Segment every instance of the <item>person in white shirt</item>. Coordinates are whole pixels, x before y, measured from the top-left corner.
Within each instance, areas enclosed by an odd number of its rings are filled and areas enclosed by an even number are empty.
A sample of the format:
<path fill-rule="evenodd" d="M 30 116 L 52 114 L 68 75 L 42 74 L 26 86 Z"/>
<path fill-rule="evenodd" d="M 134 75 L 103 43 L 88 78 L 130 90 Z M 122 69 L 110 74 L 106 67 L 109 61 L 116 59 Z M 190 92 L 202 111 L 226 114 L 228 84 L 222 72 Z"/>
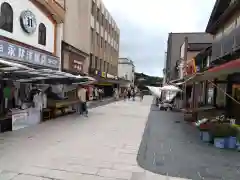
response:
<path fill-rule="evenodd" d="M 77 94 L 80 101 L 80 114 L 84 114 L 84 112 L 86 117 L 88 114 L 87 106 L 86 97 L 87 90 L 82 86 L 79 86 L 78 92 Z"/>

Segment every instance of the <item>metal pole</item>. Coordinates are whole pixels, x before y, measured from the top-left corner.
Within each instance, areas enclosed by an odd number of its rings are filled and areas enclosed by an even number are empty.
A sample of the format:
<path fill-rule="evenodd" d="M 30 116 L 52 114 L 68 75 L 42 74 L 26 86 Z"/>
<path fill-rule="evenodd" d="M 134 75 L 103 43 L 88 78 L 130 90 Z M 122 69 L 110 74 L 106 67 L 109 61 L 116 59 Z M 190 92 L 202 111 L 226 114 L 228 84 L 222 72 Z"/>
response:
<path fill-rule="evenodd" d="M 188 41 L 188 37 L 185 37 L 184 44 L 185 45 L 184 50 L 184 57 L 183 62 L 184 60 L 183 65 L 184 72 L 183 73 L 186 71 L 187 63 L 187 53 Z M 183 98 L 183 103 L 185 107 L 186 109 L 187 107 L 187 93 L 186 95 L 187 88 L 187 83 L 184 83 L 184 87 Z"/>

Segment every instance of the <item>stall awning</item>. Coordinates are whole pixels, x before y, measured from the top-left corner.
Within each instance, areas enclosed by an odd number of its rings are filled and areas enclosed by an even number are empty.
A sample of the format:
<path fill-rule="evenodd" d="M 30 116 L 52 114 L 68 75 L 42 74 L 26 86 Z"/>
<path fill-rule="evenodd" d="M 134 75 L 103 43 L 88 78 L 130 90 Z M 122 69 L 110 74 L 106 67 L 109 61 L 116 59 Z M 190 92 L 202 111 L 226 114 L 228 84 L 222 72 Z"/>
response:
<path fill-rule="evenodd" d="M 81 75 L 76 76 L 72 74 L 55 70 L 49 69 L 34 69 L 18 63 L 14 63 L 0 58 L 0 76 L 1 76 L 3 80 L 11 80 L 19 82 L 32 83 L 36 82 L 43 81 L 47 84 L 70 84 L 88 82 L 94 82 L 95 80 L 94 78 L 86 76 L 79 76 Z"/>
<path fill-rule="evenodd" d="M 191 81 L 191 82 L 195 82 L 209 80 L 215 80 L 213 79 L 229 75 L 231 74 L 240 72 L 240 59 L 236 59 L 238 60 L 231 61 L 221 65 L 208 69 L 208 70 L 201 73 L 195 74 L 195 76 Z"/>

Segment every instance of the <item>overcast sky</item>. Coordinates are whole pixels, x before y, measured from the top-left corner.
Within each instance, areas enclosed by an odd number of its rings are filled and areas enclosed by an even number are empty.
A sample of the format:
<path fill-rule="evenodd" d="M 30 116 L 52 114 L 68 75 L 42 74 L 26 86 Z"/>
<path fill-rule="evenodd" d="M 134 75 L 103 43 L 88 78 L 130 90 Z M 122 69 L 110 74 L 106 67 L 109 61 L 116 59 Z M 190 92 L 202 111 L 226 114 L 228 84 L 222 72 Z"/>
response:
<path fill-rule="evenodd" d="M 162 70 L 164 66 L 164 52 L 167 50 L 166 45 L 168 34 L 170 32 L 189 32 L 198 31 L 196 32 L 204 31 L 211 13 L 215 0 L 103 0 L 105 5 L 114 18 L 120 29 L 120 57 L 130 57 L 134 62 L 136 67 L 136 71 L 145 73 L 151 75 L 162 76 Z"/>

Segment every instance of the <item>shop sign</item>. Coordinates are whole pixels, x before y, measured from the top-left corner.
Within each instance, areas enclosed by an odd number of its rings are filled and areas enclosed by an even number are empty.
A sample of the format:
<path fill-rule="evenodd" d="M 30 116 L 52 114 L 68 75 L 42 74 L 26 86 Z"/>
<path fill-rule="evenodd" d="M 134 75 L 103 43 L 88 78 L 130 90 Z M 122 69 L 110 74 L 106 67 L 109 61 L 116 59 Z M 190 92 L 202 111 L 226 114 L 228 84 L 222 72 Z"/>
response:
<path fill-rule="evenodd" d="M 107 73 L 103 72 L 101 73 L 101 77 L 102 77 L 106 78 L 106 74 Z"/>
<path fill-rule="evenodd" d="M 58 57 L 56 57 L 49 55 L 27 48 L 17 45 L 4 41 L 0 40 L 0 57 L 5 58 L 12 60 L 19 61 L 24 63 L 28 63 L 38 65 L 45 66 L 51 68 L 58 69 L 60 64 L 60 61 Z"/>
<path fill-rule="evenodd" d="M 73 60 L 72 65 L 72 69 L 78 72 L 82 72 L 83 68 L 83 63 L 82 62 L 77 60 Z"/>
<path fill-rule="evenodd" d="M 193 60 L 188 61 L 185 68 L 185 75 L 191 75 L 196 73 L 197 71 L 196 70 L 195 59 L 191 59 Z"/>
<path fill-rule="evenodd" d="M 22 12 L 20 16 L 20 24 L 22 28 L 25 32 L 29 34 L 33 34 L 36 31 L 37 23 L 35 15 L 30 11 L 28 10 L 26 10 Z"/>

